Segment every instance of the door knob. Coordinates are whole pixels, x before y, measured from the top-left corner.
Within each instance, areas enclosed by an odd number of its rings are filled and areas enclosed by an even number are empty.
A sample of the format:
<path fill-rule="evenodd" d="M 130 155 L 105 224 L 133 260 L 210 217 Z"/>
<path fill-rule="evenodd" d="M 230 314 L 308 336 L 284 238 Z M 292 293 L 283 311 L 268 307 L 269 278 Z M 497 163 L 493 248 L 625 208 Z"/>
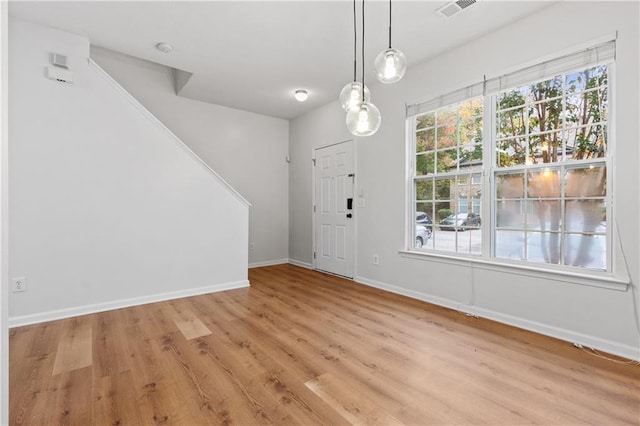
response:
<path fill-rule="evenodd" d="M 346 216 L 348 218 L 352 218 L 352 214 L 351 213 L 347 213 Z"/>

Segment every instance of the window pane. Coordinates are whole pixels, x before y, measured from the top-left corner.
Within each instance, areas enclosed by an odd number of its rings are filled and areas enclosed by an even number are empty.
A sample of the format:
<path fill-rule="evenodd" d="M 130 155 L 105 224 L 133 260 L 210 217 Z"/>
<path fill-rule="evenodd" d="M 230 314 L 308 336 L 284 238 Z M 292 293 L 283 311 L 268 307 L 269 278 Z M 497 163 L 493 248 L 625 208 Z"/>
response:
<path fill-rule="evenodd" d="M 477 117 L 481 120 L 483 112 L 483 101 L 482 97 L 478 97 L 471 99 L 467 100 L 460 103 L 459 110 L 459 116 L 462 118 Z"/>
<path fill-rule="evenodd" d="M 450 179 L 439 179 L 435 181 L 436 189 L 436 200 L 451 200 L 451 192 L 453 186 L 455 192 L 456 182 L 454 177 Z"/>
<path fill-rule="evenodd" d="M 469 211 L 468 208 L 468 201 L 467 197 L 460 197 L 458 201 L 458 211 L 462 213 L 466 213 Z"/>
<path fill-rule="evenodd" d="M 607 122 L 608 120 L 608 89 L 609 88 L 605 87 L 602 89 L 602 102 L 601 106 L 602 110 L 600 117 L 602 122 Z"/>
<path fill-rule="evenodd" d="M 570 158 L 576 160 L 586 160 L 594 158 L 600 158 L 606 156 L 607 138 L 607 126 L 600 124 L 589 125 L 568 130 L 567 145 L 567 153 Z"/>
<path fill-rule="evenodd" d="M 460 144 L 463 146 L 477 144 L 482 142 L 482 120 L 479 116 L 478 118 L 474 118 L 461 120 L 460 125 Z"/>
<path fill-rule="evenodd" d="M 468 145 L 462 146 L 459 152 L 459 167 L 461 171 L 469 172 L 474 171 L 482 171 L 482 145 L 476 144 L 478 145 Z"/>
<path fill-rule="evenodd" d="M 423 181 L 416 181 L 416 201 L 425 200 L 433 200 L 433 184 L 432 180 L 425 180 Z"/>
<path fill-rule="evenodd" d="M 434 150 L 435 146 L 435 129 L 428 129 L 420 131 L 416 134 L 416 152 L 421 152 Z"/>
<path fill-rule="evenodd" d="M 566 181 L 565 194 L 567 198 L 600 197 L 606 195 L 606 167 L 602 166 L 592 166 L 584 168 L 579 168 L 567 169 L 565 177 Z"/>
<path fill-rule="evenodd" d="M 515 228 L 522 229 L 524 226 L 524 215 L 521 208 L 523 201 L 513 200 L 504 200 L 497 203 L 496 214 L 496 226 L 499 228 Z"/>
<path fill-rule="evenodd" d="M 498 138 L 504 138 L 517 136 L 526 134 L 525 115 L 525 107 L 505 111 L 498 114 Z"/>
<path fill-rule="evenodd" d="M 435 204 L 432 202 L 416 202 L 416 223 L 422 224 L 431 228 L 432 228 L 432 219 L 434 216 L 434 210 Z"/>
<path fill-rule="evenodd" d="M 606 123 L 608 116 L 607 83 L 608 85 L 607 67 L 603 65 L 567 75 L 567 84 L 566 106 L 569 131 L 568 145 L 573 151 L 573 159 L 586 159 L 604 157 L 606 153 L 607 141 Z"/>
<path fill-rule="evenodd" d="M 435 114 L 432 112 L 425 114 L 417 117 L 416 122 L 416 127 L 417 129 L 421 129 L 434 126 L 435 122 Z"/>
<path fill-rule="evenodd" d="M 562 215 L 561 217 L 561 205 L 560 201 L 554 200 L 527 200 L 528 208 L 526 214 L 526 229 L 531 230 L 559 231 L 561 228 Z"/>
<path fill-rule="evenodd" d="M 416 175 L 418 176 L 425 175 L 429 173 L 434 173 L 435 159 L 435 153 L 431 152 L 432 153 L 420 154 L 416 155 Z"/>
<path fill-rule="evenodd" d="M 563 76 L 559 76 L 548 80 L 543 81 L 533 84 L 529 86 L 529 93 L 528 97 L 531 103 L 547 99 L 558 97 L 562 95 L 563 87 Z"/>
<path fill-rule="evenodd" d="M 524 258 L 524 231 L 509 231 L 497 230 L 495 233 L 495 256 L 500 258 L 511 259 L 517 259 L 519 260 Z"/>
<path fill-rule="evenodd" d="M 444 219 L 452 215 L 455 211 L 455 207 L 450 201 L 446 201 L 442 201 L 436 202 L 435 209 L 435 217 L 434 222 L 440 223 Z"/>
<path fill-rule="evenodd" d="M 437 152 L 437 170 L 440 172 L 447 172 L 452 171 L 457 169 L 458 161 L 457 163 L 458 155 L 458 150 L 455 148 Z"/>
<path fill-rule="evenodd" d="M 455 127 L 456 121 L 457 123 L 458 106 L 459 105 L 455 104 L 454 105 L 437 110 L 437 119 L 438 125 L 451 124 Z"/>
<path fill-rule="evenodd" d="M 457 234 L 457 250 L 459 253 L 470 254 L 481 254 L 481 231 L 478 229 L 473 229 L 471 230 L 466 230 L 462 232 L 452 232 L 449 234 Z"/>
<path fill-rule="evenodd" d="M 607 83 L 607 65 L 601 65 L 596 67 L 591 68 L 577 72 L 571 73 L 566 76 L 566 89 L 568 93 L 580 92 L 590 88 L 596 87 Z"/>
<path fill-rule="evenodd" d="M 519 165 L 523 165 L 526 163 L 527 155 L 527 138 L 521 137 L 508 139 L 497 141 L 497 159 L 499 167 L 507 167 Z"/>
<path fill-rule="evenodd" d="M 590 235 L 570 234 L 566 236 L 565 260 L 565 264 L 569 266 L 581 267 L 606 270 L 606 236 L 602 235 Z"/>
<path fill-rule="evenodd" d="M 437 148 L 440 149 L 448 148 L 457 146 L 457 129 L 455 124 L 437 127 Z"/>
<path fill-rule="evenodd" d="M 560 129 L 563 125 L 561 117 L 562 115 L 562 98 L 556 98 L 533 104 L 529 120 L 529 133 L 536 133 Z"/>
<path fill-rule="evenodd" d="M 525 103 L 525 97 L 528 91 L 527 86 L 523 87 L 517 88 L 501 93 L 499 97 L 499 109 L 503 110 L 520 106 L 523 106 Z"/>
<path fill-rule="evenodd" d="M 427 245 L 431 237 L 431 232 L 425 225 L 415 224 L 414 244 L 414 248 L 422 249 Z"/>
<path fill-rule="evenodd" d="M 530 136 L 529 157 L 527 164 L 538 164 L 559 162 L 563 160 L 563 132 L 554 132 L 538 135 Z"/>
<path fill-rule="evenodd" d="M 597 233 L 606 234 L 606 206 L 603 199 L 590 199 L 586 200 L 575 200 L 567 201 L 565 205 L 566 213 L 565 212 L 566 230 L 570 232 Z"/>
<path fill-rule="evenodd" d="M 515 173 L 513 174 L 502 174 L 497 176 L 496 184 L 497 199 L 508 198 L 524 198 L 524 173 Z"/>
<path fill-rule="evenodd" d="M 531 262 L 551 264 L 560 264 L 561 260 L 560 255 L 560 250 L 561 234 L 556 232 L 555 233 L 547 232 L 527 232 L 527 241 L 526 260 Z"/>
<path fill-rule="evenodd" d="M 584 92 L 576 93 L 567 95 L 566 101 L 567 117 L 568 126 L 578 126 L 590 123 L 597 123 L 606 120 L 608 107 L 607 98 L 607 89 L 598 87 Z"/>
<path fill-rule="evenodd" d="M 560 174 L 558 170 L 546 168 L 541 171 L 532 171 L 528 173 L 528 198 L 559 198 L 561 189 L 560 184 Z"/>

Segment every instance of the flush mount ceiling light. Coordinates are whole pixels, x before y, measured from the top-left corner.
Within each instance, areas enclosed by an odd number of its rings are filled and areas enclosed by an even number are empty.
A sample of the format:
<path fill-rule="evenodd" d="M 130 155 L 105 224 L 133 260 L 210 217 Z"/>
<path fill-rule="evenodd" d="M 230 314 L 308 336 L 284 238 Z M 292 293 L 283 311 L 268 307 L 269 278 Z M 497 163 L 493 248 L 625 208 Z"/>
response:
<path fill-rule="evenodd" d="M 399 81 L 404 75 L 406 71 L 407 63 L 405 55 L 399 50 L 392 47 L 391 37 L 392 31 L 391 32 L 392 24 L 391 20 L 392 14 L 392 9 L 391 0 L 389 0 L 389 47 L 378 55 L 375 61 L 375 68 L 377 73 L 377 77 L 379 81 L 385 84 L 390 84 Z"/>
<path fill-rule="evenodd" d="M 309 96 L 307 91 L 302 89 L 298 89 L 297 91 L 296 89 L 294 96 L 297 101 L 301 102 L 305 102 L 308 98 L 308 96 Z"/>
<path fill-rule="evenodd" d="M 361 99 L 358 104 L 347 111 L 346 122 L 348 128 L 351 133 L 356 136 L 370 136 L 377 132 L 381 123 L 381 116 L 380 112 L 376 106 L 365 99 L 365 91 L 361 89 Z M 364 51 L 364 40 L 365 34 L 364 21 L 365 23 L 364 14 L 365 5 L 363 0 L 362 3 L 362 47 L 361 51 L 362 57 L 362 64 L 365 64 Z M 362 68 L 362 88 L 365 88 L 364 71 L 364 65 Z"/>
<path fill-rule="evenodd" d="M 163 42 L 161 42 L 155 45 L 156 49 L 163 53 L 167 54 L 172 52 L 173 48 L 170 44 Z"/>
<path fill-rule="evenodd" d="M 339 97 L 342 108 L 347 111 L 351 108 L 356 106 L 360 101 L 362 89 L 362 83 L 357 81 L 357 37 L 356 14 L 356 1 L 354 0 L 353 3 L 353 14 L 354 36 L 354 61 L 353 82 L 347 83 L 341 91 Z M 366 86 L 364 89 L 365 99 L 368 103 L 370 99 L 370 94 L 369 90 Z"/>

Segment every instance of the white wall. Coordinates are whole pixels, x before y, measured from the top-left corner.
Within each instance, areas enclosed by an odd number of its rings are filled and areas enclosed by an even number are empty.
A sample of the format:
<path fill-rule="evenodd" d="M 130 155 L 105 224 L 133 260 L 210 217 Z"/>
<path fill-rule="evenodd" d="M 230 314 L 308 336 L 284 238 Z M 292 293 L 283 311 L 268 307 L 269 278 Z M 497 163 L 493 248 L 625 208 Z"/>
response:
<path fill-rule="evenodd" d="M 8 346 L 8 235 L 8 159 L 7 151 L 8 141 L 8 98 L 7 94 L 8 80 L 8 2 L 1 2 L 0 7 L 0 90 L 1 95 L 0 112 L 0 425 L 8 424 L 8 403 L 9 397 L 8 374 L 9 366 L 8 357 L 9 353 Z"/>
<path fill-rule="evenodd" d="M 89 62 L 89 41 L 84 38 L 10 18 L 9 23 L 9 85 L 10 128 L 9 133 L 10 247 L 9 271 L 11 277 L 26 277 L 27 292 L 10 294 L 10 323 L 15 325 L 164 298 L 180 296 L 247 284 L 248 207 L 246 202 L 182 145 L 158 122 L 101 70 Z M 46 79 L 44 75 L 51 51 L 67 55 L 76 80 L 72 85 Z"/>
<path fill-rule="evenodd" d="M 288 260 L 288 200 L 289 170 L 285 158 L 288 154 L 289 121 L 176 96 L 172 72 L 170 68 L 97 47 L 91 46 L 91 57 L 124 87 L 251 203 L 249 226 L 249 240 L 254 243 L 254 248 L 248 252 L 250 266 L 282 262 Z"/>
<path fill-rule="evenodd" d="M 465 309 L 492 318 L 572 341 L 576 341 L 630 357 L 639 358 L 639 333 L 634 312 L 632 293 L 584 285 L 546 277 L 526 276 L 458 262 L 446 262 L 431 258 L 414 259 L 401 256 L 397 251 L 405 248 L 406 189 L 405 102 L 428 99 L 482 80 L 483 76 L 492 77 L 618 31 L 616 78 L 617 90 L 615 100 L 617 145 L 614 175 L 617 195 L 625 197 L 616 203 L 615 217 L 622 239 L 623 250 L 629 262 L 630 274 L 636 287 L 640 279 L 638 230 L 639 204 L 637 186 L 640 182 L 638 166 L 638 61 L 638 24 L 639 8 L 637 2 L 561 2 L 421 65 L 410 68 L 403 80 L 393 85 L 375 85 L 371 86 L 372 100 L 380 109 L 383 119 L 381 129 L 374 136 L 357 140 L 357 186 L 364 188 L 366 207 L 358 209 L 357 280 L 452 307 L 469 304 Z M 290 169 L 290 258 L 302 264 L 312 264 L 312 215 L 311 208 L 312 170 L 310 162 L 312 148 L 352 138 L 344 125 L 344 113 L 335 101 L 290 122 L 290 149 L 293 160 Z M 380 255 L 380 265 L 372 265 L 373 253 Z M 618 256 L 620 275 L 625 276 L 623 260 Z"/>

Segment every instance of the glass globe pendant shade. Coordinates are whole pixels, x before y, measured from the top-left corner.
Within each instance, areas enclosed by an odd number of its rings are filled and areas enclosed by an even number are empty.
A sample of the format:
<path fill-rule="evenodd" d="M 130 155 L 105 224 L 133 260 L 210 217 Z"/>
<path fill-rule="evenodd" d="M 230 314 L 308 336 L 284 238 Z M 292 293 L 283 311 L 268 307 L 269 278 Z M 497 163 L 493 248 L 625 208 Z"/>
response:
<path fill-rule="evenodd" d="M 347 111 L 346 120 L 347 127 L 352 134 L 356 136 L 369 136 L 374 134 L 379 129 L 381 122 L 381 114 L 377 107 L 371 103 L 367 102 L 361 102 Z"/>
<path fill-rule="evenodd" d="M 380 82 L 387 84 L 393 83 L 399 81 L 404 76 L 407 66 L 406 56 L 399 50 L 394 48 L 390 48 L 377 55 L 375 62 L 375 68 L 377 73 L 377 77 Z"/>
<path fill-rule="evenodd" d="M 362 100 L 362 83 L 358 81 L 353 81 L 344 86 L 340 94 L 339 98 L 342 108 L 346 111 L 359 104 Z M 369 90 L 365 85 L 364 92 L 364 98 L 366 102 L 370 102 L 370 94 Z"/>

